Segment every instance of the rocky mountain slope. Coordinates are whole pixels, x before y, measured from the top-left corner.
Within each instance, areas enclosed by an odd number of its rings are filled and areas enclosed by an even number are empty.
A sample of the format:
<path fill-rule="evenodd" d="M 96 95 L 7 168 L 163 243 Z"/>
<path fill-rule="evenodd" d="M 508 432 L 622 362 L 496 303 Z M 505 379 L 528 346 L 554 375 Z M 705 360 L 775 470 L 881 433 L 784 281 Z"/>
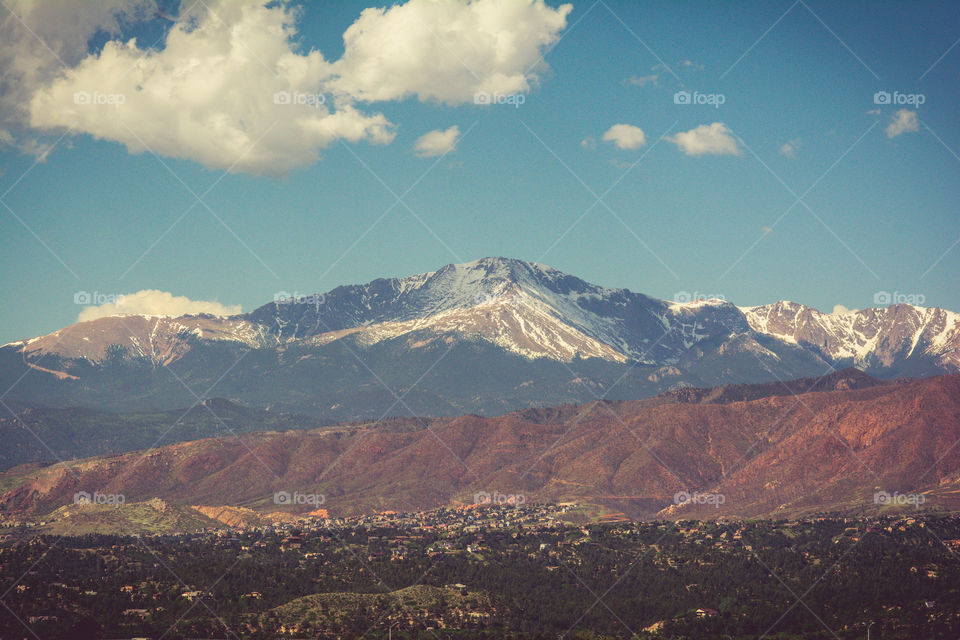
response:
<path fill-rule="evenodd" d="M 909 506 L 875 502 L 875 494 L 923 495 L 923 508 L 960 508 L 960 383 L 960 375 L 879 384 L 852 370 L 815 382 L 819 390 L 776 395 L 774 386 L 704 392 L 700 397 L 678 398 L 671 394 L 637 402 L 596 402 L 585 405 L 522 411 L 491 419 L 473 415 L 424 421 L 396 420 L 333 433 L 328 431 L 272 432 L 175 444 L 148 451 L 63 463 L 6 475 L 0 507 L 7 518 L 37 518 L 69 504 L 77 491 L 123 496 L 130 503 L 159 498 L 174 505 L 239 505 L 264 512 L 277 510 L 276 492 L 324 497 L 321 504 L 333 516 L 382 510 L 419 510 L 446 504 L 468 504 L 485 495 L 598 504 L 637 517 L 783 516 L 831 510 L 859 513 Z M 292 500 L 280 508 L 298 513 L 317 508 L 316 503 Z"/>

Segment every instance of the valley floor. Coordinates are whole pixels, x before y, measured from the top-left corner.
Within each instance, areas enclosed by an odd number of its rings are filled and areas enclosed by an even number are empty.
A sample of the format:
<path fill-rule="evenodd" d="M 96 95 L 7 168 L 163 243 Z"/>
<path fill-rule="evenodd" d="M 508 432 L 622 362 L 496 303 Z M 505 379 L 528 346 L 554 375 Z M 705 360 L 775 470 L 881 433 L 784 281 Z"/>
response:
<path fill-rule="evenodd" d="M 347 522 L 325 519 L 185 535 L 115 536 L 111 535 L 41 536 L 9 529 L 1 533 L 0 636 L 4 638 L 359 638 L 673 638 L 865 638 L 870 624 L 872 638 L 956 638 L 960 625 L 960 517 L 920 513 L 861 519 L 827 517 L 790 521 L 702 521 L 585 523 L 588 516 L 569 505 L 442 509 L 418 514 L 381 514 Z"/>

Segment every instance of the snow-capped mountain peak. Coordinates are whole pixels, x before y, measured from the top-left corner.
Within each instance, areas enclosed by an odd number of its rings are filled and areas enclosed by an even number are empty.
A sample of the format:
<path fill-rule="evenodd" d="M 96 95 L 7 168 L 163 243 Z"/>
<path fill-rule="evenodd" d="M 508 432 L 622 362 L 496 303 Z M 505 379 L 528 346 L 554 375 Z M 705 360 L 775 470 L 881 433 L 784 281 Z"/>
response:
<path fill-rule="evenodd" d="M 46 337 L 4 346 L 21 351 L 29 363 L 46 353 L 98 363 L 121 347 L 124 353 L 160 364 L 170 363 L 189 351 L 192 340 L 230 342 L 250 349 L 273 348 L 299 343 L 318 347 L 350 336 L 366 347 L 403 337 L 412 350 L 439 338 L 480 340 L 525 357 L 569 361 L 578 357 L 672 368 L 711 354 L 724 359 L 740 354 L 759 368 L 802 360 L 804 367 L 857 366 L 874 373 L 903 375 L 960 370 L 960 322 L 956 313 L 907 305 L 830 315 L 791 301 L 742 308 L 720 299 L 679 302 L 664 301 L 627 290 L 599 286 L 543 265 L 507 258 L 489 257 L 416 275 L 344 286 L 300 300 L 279 300 L 242 315 L 229 317 L 189 316 L 178 318 L 117 317 L 78 324 Z"/>
<path fill-rule="evenodd" d="M 830 360 L 844 362 L 863 368 L 879 365 L 889 367 L 896 362 L 925 356 L 934 360 L 947 370 L 960 370 L 960 314 L 937 308 L 928 308 L 905 304 L 892 305 L 886 308 L 870 308 L 838 314 L 828 314 L 794 302 L 782 301 L 768 305 L 741 308 L 754 331 L 817 350 Z M 904 370 L 905 376 L 912 370 L 908 365 Z"/>

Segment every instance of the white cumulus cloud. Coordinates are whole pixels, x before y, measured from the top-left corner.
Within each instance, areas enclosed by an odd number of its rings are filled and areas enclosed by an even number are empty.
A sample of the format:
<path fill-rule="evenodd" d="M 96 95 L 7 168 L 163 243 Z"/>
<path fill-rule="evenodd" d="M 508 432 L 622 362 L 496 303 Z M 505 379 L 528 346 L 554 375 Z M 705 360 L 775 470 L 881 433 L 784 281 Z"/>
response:
<path fill-rule="evenodd" d="M 390 143 L 394 135 L 391 124 L 381 114 L 366 115 L 350 105 L 328 106 L 320 89 L 331 68 L 318 51 L 302 55 L 294 52 L 289 39 L 295 34 L 292 12 L 282 6 L 266 7 L 258 4 L 225 2 L 207 9 L 198 4 L 194 20 L 180 19 L 168 33 L 164 50 L 145 53 L 135 42 L 108 41 L 99 55 L 89 56 L 36 93 L 31 101 L 30 124 L 38 128 L 71 127 L 99 138 L 123 143 L 131 153 L 151 151 L 163 156 L 193 159 L 208 167 L 257 174 L 278 174 L 316 161 L 318 149 L 338 139 Z"/>
<path fill-rule="evenodd" d="M 681 149 L 685 154 L 693 156 L 712 155 L 739 155 L 741 151 L 739 145 L 729 129 L 722 122 L 715 122 L 708 125 L 704 124 L 688 131 L 679 133 L 666 139 Z"/>
<path fill-rule="evenodd" d="M 91 321 L 98 318 L 119 315 L 156 315 L 176 317 L 184 315 L 205 313 L 220 316 L 232 315 L 241 313 L 241 305 L 224 305 L 215 301 L 192 300 L 183 296 L 174 296 L 172 293 L 158 290 L 142 290 L 132 294 L 114 296 L 114 300 L 97 306 L 86 306 L 78 316 L 77 322 Z"/>
<path fill-rule="evenodd" d="M 476 92 L 510 94 L 530 91 L 547 67 L 540 57 L 565 27 L 570 4 L 553 9 L 540 0 L 481 0 L 442 2 L 413 0 L 384 9 L 365 9 L 344 34 L 344 54 L 339 60 L 326 60 L 320 51 L 303 49 L 296 23 L 300 8 L 265 0 L 211 0 L 205 3 L 185 3 L 158 49 L 132 39 L 112 38 L 99 53 L 87 55 L 87 42 L 98 30 L 117 35 L 125 23 L 144 20 L 144 3 L 131 0 L 88 4 L 81 0 L 62 0 L 56 4 L 19 0 L 29 30 L 10 15 L 0 24 L 0 36 L 6 45 L 0 53 L 0 86 L 16 86 L 15 95 L 1 94 L 0 109 L 12 122 L 21 122 L 28 134 L 84 133 L 125 145 L 131 153 L 154 152 L 162 156 L 194 160 L 209 168 L 245 173 L 278 175 L 317 161 L 319 150 L 338 140 L 387 144 L 394 140 L 396 125 L 361 103 L 409 98 L 454 104 L 472 101 Z M 53 41 L 63 65 L 30 33 L 31 29 Z M 0 118 L 0 145 L 10 138 L 8 123 Z"/>
<path fill-rule="evenodd" d="M 615 124 L 603 134 L 602 139 L 604 141 L 611 142 L 620 149 L 625 149 L 632 150 L 640 148 L 646 144 L 646 137 L 641 128 L 633 125 L 625 124 Z"/>
<path fill-rule="evenodd" d="M 481 92 L 506 95 L 527 92 L 538 79 L 536 71 L 545 68 L 541 57 L 544 49 L 555 42 L 564 28 L 572 5 L 566 4 L 553 9 L 540 0 L 484 0 L 462 1 L 410 0 L 406 3 L 386 8 L 367 8 L 343 35 L 345 53 L 334 65 L 335 78 L 329 83 L 332 89 L 357 100 L 370 101 L 396 100 L 415 95 L 421 100 L 456 104 L 474 101 L 474 95 Z"/>
<path fill-rule="evenodd" d="M 445 130 L 434 130 L 427 133 L 418 138 L 414 145 L 414 150 L 415 154 L 421 157 L 431 157 L 446 154 L 455 150 L 460 134 L 459 126 L 454 125 Z"/>
<path fill-rule="evenodd" d="M 885 131 L 888 138 L 893 138 L 902 134 L 910 132 L 915 132 L 919 130 L 919 124 L 916 112 L 906 109 L 899 109 L 894 113 L 892 118 Z"/>

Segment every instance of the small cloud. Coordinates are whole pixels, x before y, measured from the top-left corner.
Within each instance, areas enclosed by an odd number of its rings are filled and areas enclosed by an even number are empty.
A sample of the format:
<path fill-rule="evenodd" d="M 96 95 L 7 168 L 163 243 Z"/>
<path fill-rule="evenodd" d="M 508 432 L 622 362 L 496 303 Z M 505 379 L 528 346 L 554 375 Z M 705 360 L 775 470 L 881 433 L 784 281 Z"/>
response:
<path fill-rule="evenodd" d="M 722 122 L 715 122 L 709 125 L 704 124 L 688 131 L 679 133 L 667 139 L 678 147 L 686 154 L 691 156 L 714 155 L 740 155 L 741 151 L 736 140 L 729 129 Z"/>
<path fill-rule="evenodd" d="M 800 147 L 801 143 L 800 139 L 793 139 L 795 140 L 790 140 L 783 144 L 779 149 L 779 153 L 784 156 L 791 158 L 795 157 L 796 150 Z"/>
<path fill-rule="evenodd" d="M 678 65 L 685 68 L 693 68 L 699 70 L 704 70 L 704 65 L 693 61 L 688 59 L 679 61 Z"/>
<path fill-rule="evenodd" d="M 455 150 L 460 134 L 459 126 L 455 125 L 445 130 L 434 130 L 429 132 L 418 138 L 414 145 L 414 153 L 420 157 L 430 157 L 447 154 Z"/>
<path fill-rule="evenodd" d="M 915 132 L 919 130 L 919 124 L 916 112 L 906 109 L 900 109 L 894 113 L 892 118 L 885 131 L 888 138 L 893 138 L 905 133 L 911 132 Z"/>
<path fill-rule="evenodd" d="M 596 140 L 593 136 L 588 136 L 581 140 L 580 145 L 582 149 L 592 150 L 596 149 Z"/>
<path fill-rule="evenodd" d="M 836 304 L 833 309 L 830 315 L 842 315 L 850 313 L 855 311 L 848 308 L 840 304 Z"/>
<path fill-rule="evenodd" d="M 644 76 L 639 76 L 633 75 L 626 80 L 626 83 L 631 85 L 643 87 L 649 85 L 658 85 L 659 74 L 655 74 L 657 73 Z"/>
<path fill-rule="evenodd" d="M 642 129 L 636 126 L 627 124 L 615 124 L 602 136 L 602 140 L 608 142 L 612 142 L 617 148 L 631 150 L 638 149 L 646 144 L 646 137 Z"/>
<path fill-rule="evenodd" d="M 96 306 L 87 306 L 79 313 L 77 321 L 82 322 L 104 317 L 120 315 L 155 315 L 176 317 L 184 315 L 205 313 L 220 316 L 240 314 L 242 310 L 240 305 L 224 305 L 215 301 L 192 300 L 183 296 L 175 296 L 169 292 L 154 290 L 142 290 L 132 294 L 112 296 L 112 301 Z"/>
<path fill-rule="evenodd" d="M 877 115 L 879 116 L 882 112 L 880 108 L 879 108 L 867 111 L 868 116 L 869 115 Z"/>
<path fill-rule="evenodd" d="M 768 226 L 761 226 L 761 231 L 766 235 L 772 234 L 773 232 L 774 231 L 772 227 Z"/>

